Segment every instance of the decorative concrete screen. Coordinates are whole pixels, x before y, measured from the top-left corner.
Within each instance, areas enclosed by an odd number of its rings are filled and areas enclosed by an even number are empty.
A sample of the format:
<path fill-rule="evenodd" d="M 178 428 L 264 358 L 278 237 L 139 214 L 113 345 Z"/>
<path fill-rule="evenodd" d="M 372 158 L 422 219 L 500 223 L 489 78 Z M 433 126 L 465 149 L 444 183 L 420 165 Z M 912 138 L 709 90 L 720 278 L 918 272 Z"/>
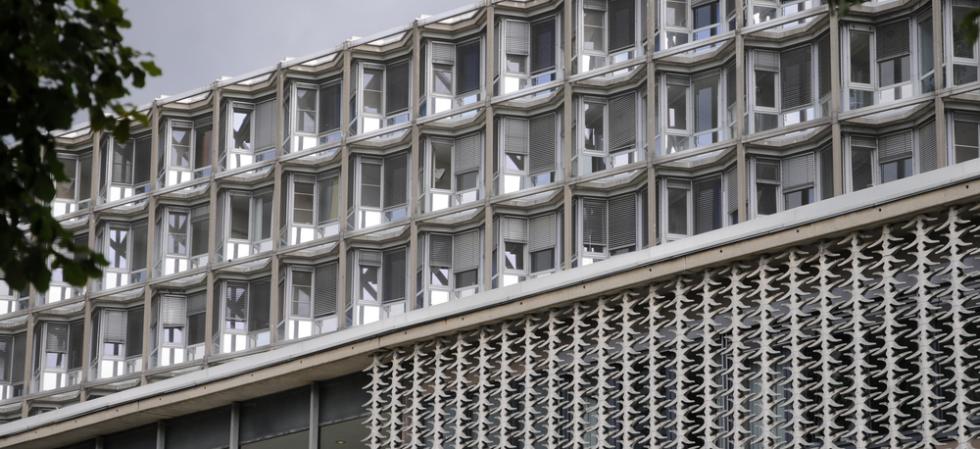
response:
<path fill-rule="evenodd" d="M 696 268 L 680 277 L 651 280 L 650 284 L 532 314 L 376 354 L 370 370 L 370 447 L 507 448 L 805 448 L 977 447 L 980 420 L 980 206 L 952 208 L 715 267 Z"/>

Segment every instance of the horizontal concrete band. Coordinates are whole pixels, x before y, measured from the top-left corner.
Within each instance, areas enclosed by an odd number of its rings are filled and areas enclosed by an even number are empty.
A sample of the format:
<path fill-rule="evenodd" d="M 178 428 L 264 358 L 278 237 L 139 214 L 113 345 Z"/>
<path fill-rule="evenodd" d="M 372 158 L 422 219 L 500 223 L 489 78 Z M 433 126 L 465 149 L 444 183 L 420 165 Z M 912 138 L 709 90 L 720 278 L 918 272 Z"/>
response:
<path fill-rule="evenodd" d="M 383 321 L 301 341 L 164 380 L 5 424 L 0 426 L 0 447 L 56 446 L 279 391 L 361 370 L 368 366 L 373 351 L 528 313 L 545 308 L 615 291 L 668 276 L 726 262 L 730 260 L 868 226 L 955 203 L 976 202 L 980 186 L 980 159 L 932 171 L 898 182 L 889 183 L 707 233 L 612 258 L 609 260 L 482 293 L 462 300 L 415 311 Z"/>

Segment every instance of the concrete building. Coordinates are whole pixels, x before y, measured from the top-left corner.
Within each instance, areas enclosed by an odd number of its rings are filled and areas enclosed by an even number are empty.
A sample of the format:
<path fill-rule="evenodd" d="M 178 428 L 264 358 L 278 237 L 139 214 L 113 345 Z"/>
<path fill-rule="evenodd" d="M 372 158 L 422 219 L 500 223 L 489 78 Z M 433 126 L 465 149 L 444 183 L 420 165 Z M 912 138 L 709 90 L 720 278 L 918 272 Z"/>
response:
<path fill-rule="evenodd" d="M 73 180 L 60 187 L 52 208 L 77 239 L 104 253 L 110 263 L 102 277 L 79 289 L 55 279 L 46 292 L 0 290 L 0 447 L 157 448 L 645 447 L 784 448 L 980 447 L 980 49 L 957 31 L 958 20 L 980 3 L 960 0 L 867 1 L 838 18 L 820 0 L 530 0 L 488 1 L 367 38 L 348 40 L 334 49 L 155 102 L 147 108 L 153 126 L 135 129 L 127 142 L 79 128 L 59 136 L 59 153 Z"/>

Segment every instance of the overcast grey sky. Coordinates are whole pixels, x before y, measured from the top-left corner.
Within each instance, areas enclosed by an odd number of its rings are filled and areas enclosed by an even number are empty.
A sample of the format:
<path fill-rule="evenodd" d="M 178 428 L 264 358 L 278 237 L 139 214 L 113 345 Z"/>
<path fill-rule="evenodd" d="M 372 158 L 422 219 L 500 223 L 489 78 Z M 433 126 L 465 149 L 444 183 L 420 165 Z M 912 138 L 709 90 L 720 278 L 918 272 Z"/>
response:
<path fill-rule="evenodd" d="M 124 32 L 125 42 L 138 50 L 152 52 L 156 63 L 164 71 L 161 77 L 149 78 L 145 88 L 133 93 L 127 101 L 140 105 L 148 103 L 161 94 L 172 95 L 206 85 L 221 76 L 236 76 L 274 65 L 284 58 L 304 56 L 330 49 L 352 35 L 364 37 L 406 24 L 422 14 L 434 15 L 468 5 L 476 4 L 475 0 L 167 0 L 121 0 L 132 27 Z"/>

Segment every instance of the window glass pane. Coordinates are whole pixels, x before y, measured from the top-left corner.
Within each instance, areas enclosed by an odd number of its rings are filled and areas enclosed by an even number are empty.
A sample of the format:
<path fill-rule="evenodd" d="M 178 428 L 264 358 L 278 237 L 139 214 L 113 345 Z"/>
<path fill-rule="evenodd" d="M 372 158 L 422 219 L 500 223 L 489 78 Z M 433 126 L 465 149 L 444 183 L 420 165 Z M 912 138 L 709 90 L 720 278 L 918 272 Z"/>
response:
<path fill-rule="evenodd" d="M 469 190 L 477 187 L 478 175 L 478 171 L 470 171 L 472 172 L 461 173 L 456 176 L 457 180 L 457 191 Z"/>
<path fill-rule="evenodd" d="M 904 178 L 912 175 L 912 162 L 911 157 L 907 159 L 900 159 L 881 164 L 881 181 L 884 183 Z"/>
<path fill-rule="evenodd" d="M 112 183 L 133 183 L 133 151 L 134 141 L 131 139 L 122 143 L 116 142 L 113 148 L 112 163 Z"/>
<path fill-rule="evenodd" d="M 63 158 L 59 157 L 58 159 L 61 163 L 63 167 L 63 171 L 68 177 L 70 181 L 57 183 L 56 197 L 58 198 L 74 200 L 75 196 L 75 184 L 77 172 L 76 167 L 76 158 Z"/>
<path fill-rule="evenodd" d="M 310 89 L 297 89 L 296 98 L 297 131 L 307 133 L 316 133 L 316 114 L 317 94 L 316 90 Z"/>
<path fill-rule="evenodd" d="M 179 255 L 188 255 L 187 241 L 188 221 L 188 215 L 185 213 L 170 213 L 168 224 L 168 250 L 170 254 Z"/>
<path fill-rule="evenodd" d="M 381 165 L 370 163 L 361 163 L 361 206 L 368 207 L 381 207 Z"/>
<path fill-rule="evenodd" d="M 475 41 L 470 43 L 459 45 L 457 47 L 456 69 L 457 81 L 458 82 L 456 94 L 463 94 L 480 89 L 481 68 L 480 59 L 480 41 Z"/>
<path fill-rule="evenodd" d="M 207 253 L 208 249 L 208 223 L 209 219 L 208 212 L 208 206 L 204 206 L 197 208 L 192 211 L 191 229 L 191 255 L 198 255 Z"/>
<path fill-rule="evenodd" d="M 338 180 L 337 176 L 331 176 L 326 178 L 321 178 L 318 182 L 318 221 L 320 224 L 338 219 L 338 192 L 337 188 Z"/>
<path fill-rule="evenodd" d="M 536 22 L 531 25 L 531 73 L 537 73 L 543 71 L 555 69 L 555 50 L 556 46 L 555 39 L 555 19 Z"/>
<path fill-rule="evenodd" d="M 603 12 L 586 9 L 584 13 L 584 25 L 583 46 L 585 51 L 606 52 L 605 39 L 605 24 L 604 26 L 605 15 Z"/>
<path fill-rule="evenodd" d="M 687 130 L 686 117 L 687 105 L 686 100 L 687 86 L 667 84 L 667 128 Z"/>
<path fill-rule="evenodd" d="M 919 55 L 920 75 L 923 75 L 933 70 L 934 63 L 933 58 L 932 35 L 932 25 L 931 16 L 918 20 L 919 42 L 918 50 Z"/>
<path fill-rule="evenodd" d="M 695 132 L 705 131 L 717 128 L 718 124 L 718 80 L 717 76 L 695 78 Z"/>
<path fill-rule="evenodd" d="M 339 83 L 333 83 L 320 88 L 319 107 L 319 132 L 321 133 L 340 129 L 340 114 L 341 102 L 340 93 L 341 87 Z"/>
<path fill-rule="evenodd" d="M 207 125 L 196 128 L 195 132 L 194 149 L 194 168 L 201 168 L 210 166 L 211 162 L 211 153 L 212 129 L 211 125 Z"/>
<path fill-rule="evenodd" d="M 718 24 L 719 20 L 719 12 L 717 3 L 711 3 L 704 5 L 692 8 L 694 23 L 693 28 L 696 30 Z M 717 33 L 711 33 L 712 35 Z"/>
<path fill-rule="evenodd" d="M 261 214 L 256 221 L 259 223 L 260 228 L 257 234 L 261 240 L 271 238 L 271 227 L 272 205 L 272 193 L 269 192 L 259 195 L 257 199 L 260 203 L 257 212 Z"/>
<path fill-rule="evenodd" d="M 451 166 L 452 158 L 452 146 L 449 142 L 435 140 L 431 142 L 432 154 L 432 182 L 431 187 L 436 189 L 451 190 L 452 186 L 452 180 L 451 176 L 452 170 Z"/>
<path fill-rule="evenodd" d="M 788 193 L 784 195 L 784 199 L 785 209 L 787 210 L 804 205 L 809 204 L 812 200 L 812 188 L 808 188 Z"/>
<path fill-rule="evenodd" d="M 619 51 L 634 46 L 636 21 L 635 6 L 635 0 L 610 0 L 608 8 L 609 20 L 609 39 L 610 51 Z"/>
<path fill-rule="evenodd" d="M 87 154 L 80 157 L 79 162 L 79 177 L 77 181 L 79 193 L 78 198 L 80 200 L 89 199 L 91 196 L 91 177 L 92 165 L 91 167 L 92 158 L 91 154 Z"/>
<path fill-rule="evenodd" d="M 365 69 L 363 72 L 364 81 L 363 104 L 364 112 L 376 114 L 382 113 L 382 87 L 383 71 L 376 69 Z"/>
<path fill-rule="evenodd" d="M 867 84 L 871 84 L 871 54 L 870 49 L 871 33 L 864 31 L 854 30 L 852 29 L 850 33 L 850 78 L 851 82 Z"/>
<path fill-rule="evenodd" d="M 453 95 L 453 81 L 452 66 L 437 64 L 433 68 L 433 90 L 435 94 Z"/>
<path fill-rule="evenodd" d="M 680 188 L 667 188 L 667 231 L 671 234 L 681 234 L 686 235 L 688 231 L 688 190 Z"/>
<path fill-rule="evenodd" d="M 230 238 L 239 239 L 248 239 L 249 220 L 250 198 L 242 195 L 232 195 L 230 198 L 231 209 L 230 226 Z"/>
<path fill-rule="evenodd" d="M 851 164 L 852 170 L 852 190 L 856 191 L 873 186 L 872 168 L 873 164 L 873 150 L 865 148 L 852 148 L 851 154 L 852 158 Z"/>
<path fill-rule="evenodd" d="M 475 269 L 473 270 L 469 270 L 458 273 L 455 273 L 455 288 L 461 288 L 476 285 L 478 278 L 478 273 Z"/>
<path fill-rule="evenodd" d="M 309 182 L 296 182 L 294 186 L 293 211 L 293 222 L 296 224 L 313 224 L 314 184 Z"/>
<path fill-rule="evenodd" d="M 362 265 L 360 269 L 360 277 L 359 275 L 361 299 L 368 301 L 375 301 L 379 300 L 378 291 L 378 276 L 379 268 L 372 266 Z"/>
<path fill-rule="evenodd" d="M 554 269 L 554 251 L 553 247 L 548 249 L 542 250 L 531 253 L 531 272 L 535 273 Z"/>
<path fill-rule="evenodd" d="M 686 1 L 666 0 L 666 25 L 672 27 L 687 28 L 688 24 L 687 15 L 688 6 Z"/>
<path fill-rule="evenodd" d="M 292 308 L 291 312 L 295 315 L 303 317 L 310 317 L 312 313 L 311 308 L 312 272 L 296 270 L 292 272 L 293 287 L 291 300 L 292 302 Z"/>
<path fill-rule="evenodd" d="M 109 234 L 109 241 L 108 258 L 112 268 L 127 269 L 129 257 L 128 250 L 128 242 L 129 230 L 125 228 L 110 227 Z"/>
<path fill-rule="evenodd" d="M 756 106 L 772 108 L 776 107 L 775 101 L 776 79 L 776 73 L 768 71 L 755 70 L 755 86 Z"/>
<path fill-rule="evenodd" d="M 252 110 L 248 109 L 242 109 L 234 108 L 232 121 L 233 129 L 232 129 L 235 148 L 237 149 L 252 150 L 251 128 L 252 124 Z"/>
<path fill-rule="evenodd" d="M 953 53 L 954 57 L 972 59 L 974 58 L 974 44 L 965 33 L 959 32 L 953 32 Z M 967 17 L 973 9 L 973 6 L 959 5 L 954 5 L 952 12 L 954 18 L 960 18 Z M 958 26 L 959 21 L 955 20 L 956 24 L 953 26 Z"/>
<path fill-rule="evenodd" d="M 757 190 L 757 213 L 760 215 L 767 215 L 777 213 L 777 192 L 778 186 L 771 184 L 757 184 L 756 188 Z"/>
<path fill-rule="evenodd" d="M 179 127 L 175 126 L 171 128 L 171 156 L 170 167 L 190 168 L 190 156 L 191 134 L 191 128 Z"/>
<path fill-rule="evenodd" d="M 404 111 L 408 109 L 409 71 L 409 65 L 408 61 L 388 65 L 386 76 L 386 114 L 391 115 L 391 114 Z"/>
<path fill-rule="evenodd" d="M 585 140 L 584 149 L 588 151 L 604 152 L 604 131 L 603 127 L 604 121 L 605 104 L 587 102 L 583 104 L 585 109 L 584 113 L 585 119 L 583 124 Z"/>
<path fill-rule="evenodd" d="M 513 242 L 505 242 L 505 252 L 504 256 L 505 260 L 505 268 L 515 270 L 524 270 L 524 244 Z"/>

